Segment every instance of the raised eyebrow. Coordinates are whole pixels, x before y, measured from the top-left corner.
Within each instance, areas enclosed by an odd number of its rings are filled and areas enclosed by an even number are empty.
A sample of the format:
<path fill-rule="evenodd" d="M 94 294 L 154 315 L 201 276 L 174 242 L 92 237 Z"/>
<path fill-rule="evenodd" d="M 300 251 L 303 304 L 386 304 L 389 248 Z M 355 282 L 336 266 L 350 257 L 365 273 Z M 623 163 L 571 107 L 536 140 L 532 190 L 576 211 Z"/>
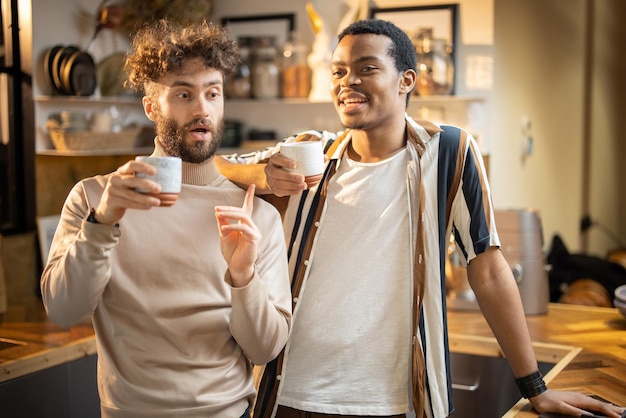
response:
<path fill-rule="evenodd" d="M 196 84 L 187 81 L 181 80 L 176 80 L 172 83 L 171 87 L 178 87 L 180 86 L 185 87 L 192 88 L 196 87 Z M 223 84 L 222 80 L 216 79 L 212 80 L 207 83 L 203 84 L 202 87 L 209 87 Z"/>

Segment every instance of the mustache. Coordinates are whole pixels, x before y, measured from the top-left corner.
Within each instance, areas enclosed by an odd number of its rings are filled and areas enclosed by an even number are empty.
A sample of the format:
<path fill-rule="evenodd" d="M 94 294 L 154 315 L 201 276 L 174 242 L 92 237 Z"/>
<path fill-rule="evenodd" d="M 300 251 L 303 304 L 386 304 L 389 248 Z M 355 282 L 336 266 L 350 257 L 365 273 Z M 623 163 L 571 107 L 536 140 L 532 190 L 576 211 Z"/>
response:
<path fill-rule="evenodd" d="M 210 127 L 212 132 L 214 130 L 214 126 L 210 120 L 211 119 L 205 118 L 197 118 L 186 123 L 182 126 L 180 127 L 183 129 L 187 129 L 193 126 L 200 125 L 202 125 Z"/>
<path fill-rule="evenodd" d="M 341 88 L 337 95 L 338 96 L 340 96 L 344 94 L 352 93 L 356 93 L 364 95 L 366 95 L 366 93 L 364 91 L 357 87 L 344 87 L 342 88 Z"/>

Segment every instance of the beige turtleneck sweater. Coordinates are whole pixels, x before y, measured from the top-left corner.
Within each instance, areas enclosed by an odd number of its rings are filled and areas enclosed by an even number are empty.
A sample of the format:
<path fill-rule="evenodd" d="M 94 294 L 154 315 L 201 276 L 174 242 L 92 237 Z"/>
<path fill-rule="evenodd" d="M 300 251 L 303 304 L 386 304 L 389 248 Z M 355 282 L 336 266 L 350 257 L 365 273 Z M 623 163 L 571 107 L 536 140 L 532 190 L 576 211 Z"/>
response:
<path fill-rule="evenodd" d="M 173 207 L 158 207 L 147 210 L 128 210 L 119 223 L 119 227 L 85 222 L 90 208 L 96 208 L 108 176 L 98 176 L 80 181 L 71 191 L 64 205 L 61 220 L 53 241 L 41 282 L 44 304 L 51 320 L 66 328 L 92 315 L 98 347 L 98 384 L 103 417 L 240 417 L 255 397 L 251 364 L 263 364 L 274 358 L 286 343 L 291 323 L 291 306 L 285 246 L 280 216 L 272 206 L 255 198 L 253 218 L 263 235 L 254 279 L 244 288 L 233 288 L 228 284 L 226 263 L 221 255 L 219 236 L 213 208 L 217 205 L 242 206 L 245 192 L 221 176 L 211 160 L 200 164 L 183 163 L 183 185 L 179 199 Z M 154 155 L 164 155 L 157 145 Z"/>

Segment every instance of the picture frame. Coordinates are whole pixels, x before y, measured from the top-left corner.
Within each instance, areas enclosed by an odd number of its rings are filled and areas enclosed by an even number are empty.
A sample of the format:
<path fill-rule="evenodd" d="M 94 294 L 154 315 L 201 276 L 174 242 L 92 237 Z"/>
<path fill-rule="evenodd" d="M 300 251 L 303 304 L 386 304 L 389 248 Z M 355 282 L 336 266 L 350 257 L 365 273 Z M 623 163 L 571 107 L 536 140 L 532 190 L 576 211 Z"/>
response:
<path fill-rule="evenodd" d="M 250 36 L 250 37 L 271 36 L 275 38 L 275 45 L 279 47 L 285 44 L 288 40 L 291 33 L 295 31 L 296 27 L 295 13 L 285 13 L 283 14 L 251 15 L 245 16 L 225 16 L 220 19 L 220 24 L 227 28 L 227 32 L 230 39 L 235 40 L 239 37 Z"/>
<path fill-rule="evenodd" d="M 403 7 L 380 8 L 374 7 L 370 9 L 370 17 L 390 21 L 402 29 L 411 37 L 415 31 L 421 28 L 429 27 L 433 29 L 433 37 L 446 39 L 452 46 L 454 52 L 456 45 L 457 30 L 456 25 L 458 10 L 458 4 L 443 4 L 441 5 L 413 6 Z"/>
<path fill-rule="evenodd" d="M 370 18 L 373 18 L 390 21 L 403 30 L 413 40 L 418 32 L 426 28 L 432 28 L 432 37 L 446 39 L 452 47 L 450 56 L 454 67 L 456 67 L 457 27 L 458 4 L 442 4 L 440 5 L 432 5 L 382 8 L 372 7 L 370 10 Z"/>
<path fill-rule="evenodd" d="M 60 215 L 51 215 L 49 216 L 41 216 L 36 218 L 37 225 L 39 245 L 42 263 L 42 266 L 46 264 L 53 238 L 60 220 Z"/>

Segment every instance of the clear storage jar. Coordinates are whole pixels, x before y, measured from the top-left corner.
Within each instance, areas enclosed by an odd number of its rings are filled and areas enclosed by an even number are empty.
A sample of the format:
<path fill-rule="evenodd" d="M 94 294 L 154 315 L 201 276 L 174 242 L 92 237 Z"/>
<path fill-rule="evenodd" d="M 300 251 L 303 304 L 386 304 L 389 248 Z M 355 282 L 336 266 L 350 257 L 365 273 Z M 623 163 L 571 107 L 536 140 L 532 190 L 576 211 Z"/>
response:
<path fill-rule="evenodd" d="M 245 37 L 240 37 L 238 40 L 241 61 L 228 78 L 226 82 L 225 91 L 226 97 L 231 98 L 249 98 L 252 96 L 251 81 L 250 56 L 250 44 L 251 38 Z"/>
<path fill-rule="evenodd" d="M 261 99 L 268 98 L 278 98 L 280 95 L 280 76 L 279 69 L 276 58 L 276 50 L 273 37 L 262 37 L 257 39 L 255 52 L 255 56 L 252 74 L 252 87 L 253 97 Z"/>
<path fill-rule="evenodd" d="M 307 49 L 305 45 L 299 41 L 297 34 L 292 34 L 289 41 L 285 43 L 283 50 L 282 65 L 282 96 L 286 98 L 299 98 L 308 97 L 311 87 L 311 71 L 307 62 Z"/>
<path fill-rule="evenodd" d="M 452 46 L 444 39 L 438 39 L 424 38 L 420 49 L 417 50 L 417 84 L 416 91 L 419 96 L 442 95 L 448 95 L 453 92 L 454 84 L 454 65 L 452 57 Z"/>

